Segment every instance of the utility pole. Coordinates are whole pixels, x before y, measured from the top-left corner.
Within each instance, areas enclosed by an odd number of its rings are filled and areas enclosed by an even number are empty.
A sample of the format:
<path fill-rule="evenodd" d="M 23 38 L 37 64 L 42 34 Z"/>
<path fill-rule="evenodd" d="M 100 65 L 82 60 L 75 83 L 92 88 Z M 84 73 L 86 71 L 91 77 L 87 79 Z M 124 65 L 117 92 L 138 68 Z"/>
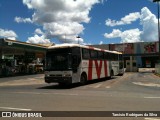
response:
<path fill-rule="evenodd" d="M 158 35 L 159 47 L 159 61 L 160 59 L 160 28 L 159 23 L 160 25 L 159 20 L 159 4 L 160 0 L 154 0 L 152 1 L 157 3 L 158 15 Z"/>
<path fill-rule="evenodd" d="M 79 36 L 75 37 L 78 39 L 78 45 L 79 43 L 79 38 L 82 38 Z"/>

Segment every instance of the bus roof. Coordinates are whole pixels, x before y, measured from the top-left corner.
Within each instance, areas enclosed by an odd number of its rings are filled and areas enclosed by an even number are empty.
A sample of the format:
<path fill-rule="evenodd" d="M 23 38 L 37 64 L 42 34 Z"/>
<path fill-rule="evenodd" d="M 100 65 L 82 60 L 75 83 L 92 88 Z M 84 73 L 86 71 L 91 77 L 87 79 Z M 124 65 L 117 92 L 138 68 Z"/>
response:
<path fill-rule="evenodd" d="M 76 44 L 69 44 L 66 43 L 62 44 L 57 44 L 53 46 L 48 47 L 48 49 L 52 49 L 65 48 L 78 47 L 82 47 L 82 45 Z"/>
<path fill-rule="evenodd" d="M 89 46 L 82 45 L 78 44 L 69 44 L 65 43 L 63 44 L 57 44 L 53 46 L 48 47 L 48 49 L 53 49 L 66 48 L 79 47 L 93 50 L 102 51 L 112 53 L 118 54 L 122 54 L 122 53 L 117 51 L 113 51 L 102 49 Z"/>
<path fill-rule="evenodd" d="M 121 52 L 115 51 L 111 51 L 112 53 L 121 54 L 123 53 Z"/>

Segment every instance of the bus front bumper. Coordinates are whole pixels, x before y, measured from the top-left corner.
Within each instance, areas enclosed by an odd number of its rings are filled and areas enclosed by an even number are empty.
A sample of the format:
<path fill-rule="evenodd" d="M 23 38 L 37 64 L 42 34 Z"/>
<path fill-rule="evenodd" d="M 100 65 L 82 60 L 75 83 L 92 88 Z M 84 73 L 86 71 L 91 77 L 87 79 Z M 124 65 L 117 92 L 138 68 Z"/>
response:
<path fill-rule="evenodd" d="M 48 83 L 67 83 L 71 84 L 72 82 L 72 77 L 45 77 L 45 82 Z"/>

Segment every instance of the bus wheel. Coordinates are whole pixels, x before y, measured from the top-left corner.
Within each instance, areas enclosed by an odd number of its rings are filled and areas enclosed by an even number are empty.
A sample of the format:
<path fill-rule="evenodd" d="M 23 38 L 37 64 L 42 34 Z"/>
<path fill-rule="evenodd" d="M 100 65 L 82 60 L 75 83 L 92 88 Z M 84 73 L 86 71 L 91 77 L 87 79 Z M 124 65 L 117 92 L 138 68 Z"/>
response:
<path fill-rule="evenodd" d="M 85 85 L 87 81 L 87 76 L 84 74 L 82 74 L 80 79 L 80 83 L 81 85 Z"/>

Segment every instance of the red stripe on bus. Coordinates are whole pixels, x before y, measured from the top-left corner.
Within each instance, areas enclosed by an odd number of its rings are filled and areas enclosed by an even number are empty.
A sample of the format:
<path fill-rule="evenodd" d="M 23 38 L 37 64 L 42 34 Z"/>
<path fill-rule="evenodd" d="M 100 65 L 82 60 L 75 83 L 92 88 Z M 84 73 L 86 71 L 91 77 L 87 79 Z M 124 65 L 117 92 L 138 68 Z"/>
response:
<path fill-rule="evenodd" d="M 98 64 L 98 60 L 94 60 L 93 62 L 93 60 L 89 60 L 88 71 L 88 80 L 92 80 L 92 74 L 93 76 L 92 72 L 94 68 L 93 67 L 93 63 L 94 61 L 96 70 L 97 76 L 97 78 L 100 79 L 101 77 L 102 65 L 104 61 L 104 72 L 106 78 L 108 75 L 108 68 L 107 61 L 106 60 L 102 61 L 101 59 Z"/>
<path fill-rule="evenodd" d="M 94 50 L 94 47 L 89 46 L 89 49 Z"/>
<path fill-rule="evenodd" d="M 105 77 L 109 76 L 108 75 L 107 66 L 108 68 L 107 63 L 107 62 L 108 61 L 104 60 L 104 65 Z"/>
<path fill-rule="evenodd" d="M 93 66 L 92 60 L 89 60 L 88 73 L 88 80 L 92 80 L 92 66 L 93 68 L 92 64 Z"/>
<path fill-rule="evenodd" d="M 95 60 L 96 69 L 98 80 L 100 78 L 102 66 L 102 60 L 100 60 L 99 66 L 98 64 L 98 60 Z"/>

